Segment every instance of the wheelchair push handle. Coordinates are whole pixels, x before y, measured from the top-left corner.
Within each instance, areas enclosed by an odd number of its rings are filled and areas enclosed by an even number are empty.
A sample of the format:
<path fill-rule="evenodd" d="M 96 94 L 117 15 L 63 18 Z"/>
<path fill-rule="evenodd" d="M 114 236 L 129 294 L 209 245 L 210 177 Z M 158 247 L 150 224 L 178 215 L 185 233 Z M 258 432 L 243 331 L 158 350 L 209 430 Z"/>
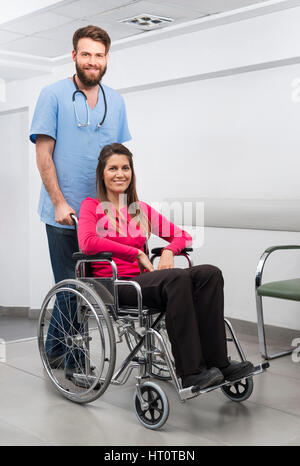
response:
<path fill-rule="evenodd" d="M 70 216 L 74 224 L 76 231 L 78 230 L 78 219 L 75 214 L 71 213 Z"/>

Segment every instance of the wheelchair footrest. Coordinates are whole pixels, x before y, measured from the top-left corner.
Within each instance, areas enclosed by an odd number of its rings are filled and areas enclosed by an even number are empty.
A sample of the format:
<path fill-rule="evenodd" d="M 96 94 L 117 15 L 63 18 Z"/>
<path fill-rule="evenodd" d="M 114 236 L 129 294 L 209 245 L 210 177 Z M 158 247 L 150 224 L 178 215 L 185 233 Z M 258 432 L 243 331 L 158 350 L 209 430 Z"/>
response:
<path fill-rule="evenodd" d="M 229 386 L 241 380 L 246 379 L 253 376 L 258 375 L 264 372 L 270 365 L 268 362 L 264 362 L 254 367 L 254 370 L 250 373 L 248 375 L 236 380 L 232 381 L 226 381 L 226 380 L 220 384 L 216 385 L 213 385 L 201 390 L 197 389 L 197 387 L 190 387 L 183 389 L 179 390 L 179 395 L 181 400 L 183 401 L 190 398 L 193 398 L 200 395 L 214 390 L 220 388 L 224 386 Z"/>

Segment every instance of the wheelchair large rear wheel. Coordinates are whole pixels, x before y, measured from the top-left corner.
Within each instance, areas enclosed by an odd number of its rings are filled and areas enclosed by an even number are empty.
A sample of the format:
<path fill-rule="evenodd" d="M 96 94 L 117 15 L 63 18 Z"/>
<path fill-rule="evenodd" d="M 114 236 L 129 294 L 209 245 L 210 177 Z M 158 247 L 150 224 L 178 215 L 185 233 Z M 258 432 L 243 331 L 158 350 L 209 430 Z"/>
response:
<path fill-rule="evenodd" d="M 41 358 L 46 372 L 57 389 L 67 398 L 78 403 L 85 403 L 93 401 L 103 394 L 111 380 L 115 366 L 116 350 L 115 336 L 110 316 L 102 300 L 90 285 L 79 280 L 72 279 L 61 281 L 52 288 L 47 295 L 42 305 L 38 329 L 38 341 Z"/>

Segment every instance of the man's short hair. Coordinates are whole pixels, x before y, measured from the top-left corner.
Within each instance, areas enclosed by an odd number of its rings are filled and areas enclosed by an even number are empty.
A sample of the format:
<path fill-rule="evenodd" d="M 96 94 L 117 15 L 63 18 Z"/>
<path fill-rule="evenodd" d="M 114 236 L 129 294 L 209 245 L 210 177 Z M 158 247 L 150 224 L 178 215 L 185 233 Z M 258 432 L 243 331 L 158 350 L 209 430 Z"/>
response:
<path fill-rule="evenodd" d="M 110 48 L 111 42 L 111 40 L 107 32 L 99 27 L 91 25 L 88 25 L 88 26 L 80 28 L 81 29 L 76 30 L 73 36 L 73 47 L 76 52 L 77 50 L 78 41 L 82 38 L 89 38 L 93 40 L 98 41 L 104 44 L 105 48 L 107 54 Z"/>

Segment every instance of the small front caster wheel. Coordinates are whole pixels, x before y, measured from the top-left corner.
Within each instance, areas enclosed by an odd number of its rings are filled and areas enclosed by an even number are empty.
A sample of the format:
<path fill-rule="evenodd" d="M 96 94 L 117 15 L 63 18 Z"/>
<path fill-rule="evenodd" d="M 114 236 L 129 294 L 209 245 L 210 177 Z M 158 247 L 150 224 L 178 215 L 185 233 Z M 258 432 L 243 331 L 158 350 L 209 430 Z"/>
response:
<path fill-rule="evenodd" d="M 143 400 L 149 405 L 146 408 L 142 407 L 136 390 L 134 396 L 134 407 L 136 415 L 138 419 L 145 427 L 153 430 L 158 429 L 164 425 L 168 417 L 169 413 L 169 405 L 168 400 L 164 392 L 160 387 L 160 386 L 152 382 L 144 382 L 140 388 Z"/>
<path fill-rule="evenodd" d="M 225 385 L 221 387 L 221 389 L 226 396 L 231 400 L 237 402 L 241 402 L 246 400 L 251 396 L 253 389 L 253 381 L 252 377 L 250 377 L 236 382 L 234 382 L 230 385 Z"/>

